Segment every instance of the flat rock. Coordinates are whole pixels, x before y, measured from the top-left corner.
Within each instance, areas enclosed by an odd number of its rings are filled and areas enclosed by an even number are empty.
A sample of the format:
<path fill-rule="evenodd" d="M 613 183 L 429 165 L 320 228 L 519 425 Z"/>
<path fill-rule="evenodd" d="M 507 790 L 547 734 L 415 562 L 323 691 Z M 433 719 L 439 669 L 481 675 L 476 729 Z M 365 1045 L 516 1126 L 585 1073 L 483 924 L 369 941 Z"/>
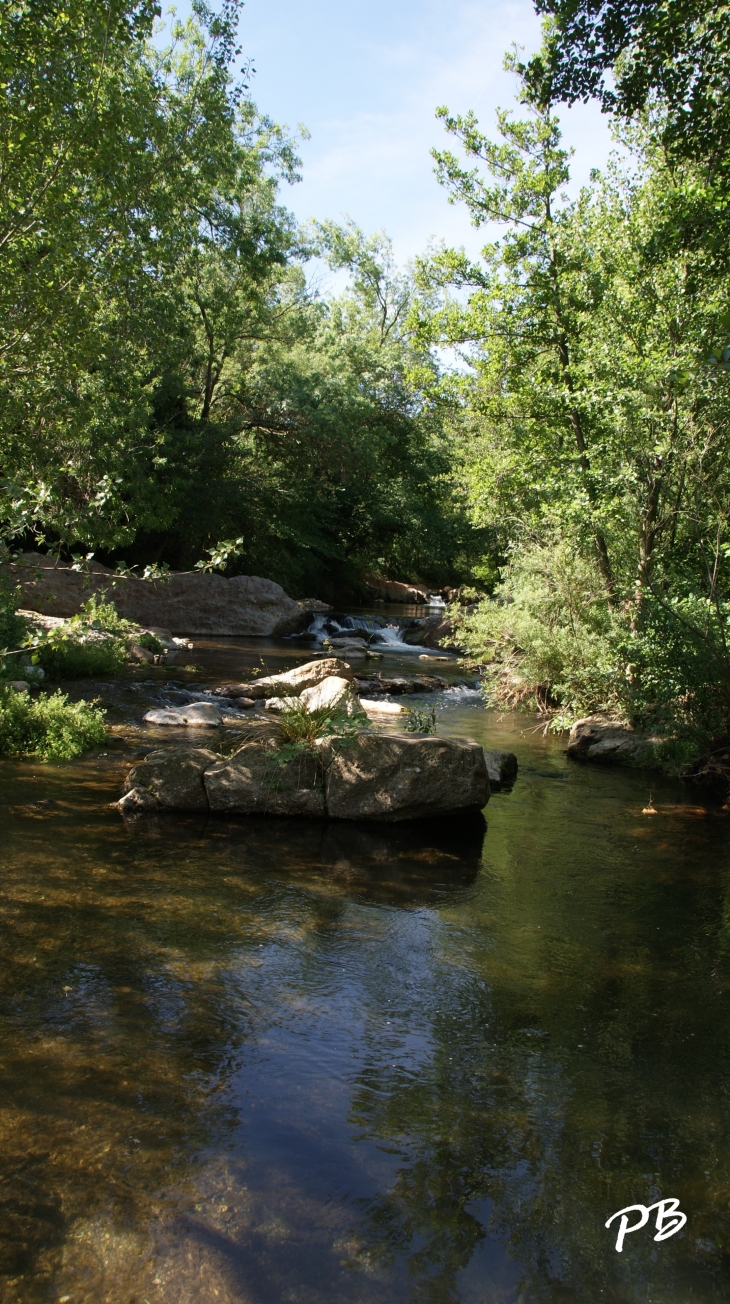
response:
<path fill-rule="evenodd" d="M 363 711 L 369 716 L 390 716 L 406 714 L 408 710 L 400 704 L 383 700 L 375 700 L 360 697 L 360 705 Z"/>
<path fill-rule="evenodd" d="M 207 769 L 204 776 L 204 783 L 211 811 L 242 815 L 263 814 L 282 816 L 324 817 L 326 813 L 322 769 L 318 757 L 306 753 L 283 762 L 275 749 L 255 742 L 241 748 L 234 756 Z"/>
<path fill-rule="evenodd" d="M 493 790 L 498 790 L 513 783 L 518 771 L 518 762 L 515 754 L 507 751 L 493 750 L 489 751 L 485 749 L 484 753 L 490 785 Z"/>
<path fill-rule="evenodd" d="M 350 739 L 323 742 L 322 749 L 326 775 L 326 800 L 328 815 L 338 819 L 396 821 L 448 815 L 452 813 L 481 810 L 489 799 L 490 789 L 483 749 L 473 741 L 363 732 Z"/>
<path fill-rule="evenodd" d="M 255 576 L 236 576 L 231 578 L 203 572 L 172 573 L 163 580 L 144 580 L 133 577 L 121 577 L 94 560 L 83 571 L 75 571 L 44 554 L 24 554 L 17 563 L 7 567 L 13 582 L 21 585 L 24 604 L 40 613 L 60 617 L 74 616 L 93 595 L 113 602 L 120 616 L 146 628 L 161 627 L 173 634 L 272 636 L 294 632 L 303 626 L 307 617 L 300 604 L 289 598 L 277 583 Z"/>
<path fill-rule="evenodd" d="M 184 706 L 158 709 L 149 711 L 143 718 L 146 723 L 177 727 L 215 727 L 223 724 L 223 718 L 216 705 L 200 702 L 194 702 Z"/>
<path fill-rule="evenodd" d="M 209 809 L 203 781 L 204 771 L 217 763 L 220 758 L 211 750 L 200 748 L 168 748 L 152 752 L 129 772 L 126 780 L 125 793 L 137 788 L 145 789 L 165 809 L 201 811 Z"/>
<path fill-rule="evenodd" d="M 576 721 L 571 730 L 567 750 L 567 756 L 579 761 L 606 764 L 629 764 L 640 765 L 643 759 L 651 759 L 651 748 L 661 740 L 638 733 L 629 726 L 601 716 L 591 716 Z"/>

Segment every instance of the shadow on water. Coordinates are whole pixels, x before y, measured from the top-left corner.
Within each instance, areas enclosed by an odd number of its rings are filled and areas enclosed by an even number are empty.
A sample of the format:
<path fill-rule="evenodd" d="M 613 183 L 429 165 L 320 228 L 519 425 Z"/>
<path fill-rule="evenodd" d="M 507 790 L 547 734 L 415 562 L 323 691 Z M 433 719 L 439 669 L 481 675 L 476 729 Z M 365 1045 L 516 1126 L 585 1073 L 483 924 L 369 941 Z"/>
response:
<path fill-rule="evenodd" d="M 64 767 L 3 766 L 0 964 L 0 1299 L 3 1304 L 145 1304 L 600 1304 L 719 1304 L 730 1295 L 730 887 L 726 812 L 699 806 L 679 784 L 651 780 L 657 817 L 646 818 L 647 776 L 570 766 L 558 745 L 472 707 L 443 705 L 439 729 L 517 750 L 522 768 L 513 792 L 493 797 L 484 820 L 391 826 L 167 816 L 124 821 L 110 808 L 124 765 L 114 755 Z M 621 1256 L 603 1223 L 617 1208 L 676 1196 L 689 1221 L 681 1234 L 657 1245 L 651 1227 L 628 1238 Z"/>

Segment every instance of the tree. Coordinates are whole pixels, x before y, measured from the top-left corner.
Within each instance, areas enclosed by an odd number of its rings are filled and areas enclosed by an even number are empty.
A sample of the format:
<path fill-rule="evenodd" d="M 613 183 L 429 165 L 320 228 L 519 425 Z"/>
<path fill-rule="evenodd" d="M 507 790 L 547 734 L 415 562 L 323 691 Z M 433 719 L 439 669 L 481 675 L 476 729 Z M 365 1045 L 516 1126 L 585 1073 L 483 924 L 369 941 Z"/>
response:
<path fill-rule="evenodd" d="M 537 11 L 551 16 L 543 50 L 529 61 L 526 70 L 528 92 L 544 105 L 562 100 L 571 103 L 597 96 L 606 110 L 631 118 L 653 105 L 659 109 L 665 139 L 676 152 L 693 159 L 699 155 L 710 162 L 714 170 L 730 163 L 730 132 L 728 128 L 728 87 L 730 83 L 730 5 L 706 0 L 534 0 Z"/>
<path fill-rule="evenodd" d="M 725 632 L 730 594 L 730 514 L 727 316 L 728 280 L 702 247 L 664 240 L 669 216 L 697 192 L 697 167 L 672 161 L 651 133 L 636 134 L 633 164 L 614 164 L 573 202 L 559 197 L 567 176 L 567 156 L 560 147 L 558 123 L 548 110 L 532 105 L 526 122 L 499 115 L 501 142 L 484 138 L 474 118 L 442 117 L 470 155 L 487 165 L 489 182 L 446 150 L 436 155 L 439 174 L 455 198 L 467 202 L 475 224 L 499 221 L 508 228 L 502 243 L 487 245 L 480 265 L 450 250 L 421 265 L 427 285 L 458 286 L 467 300 L 445 300 L 437 315 L 424 314 L 422 329 L 432 340 L 467 345 L 472 372 L 461 381 L 464 398 L 462 426 L 473 513 L 480 524 L 500 526 L 509 561 L 503 592 L 510 607 L 484 606 L 471 625 L 472 645 L 485 653 L 504 637 L 510 692 L 520 698 L 513 671 L 519 661 L 529 700 L 571 702 L 574 709 L 616 708 L 635 714 L 651 702 L 682 712 L 707 734 L 730 716 L 730 663 Z"/>

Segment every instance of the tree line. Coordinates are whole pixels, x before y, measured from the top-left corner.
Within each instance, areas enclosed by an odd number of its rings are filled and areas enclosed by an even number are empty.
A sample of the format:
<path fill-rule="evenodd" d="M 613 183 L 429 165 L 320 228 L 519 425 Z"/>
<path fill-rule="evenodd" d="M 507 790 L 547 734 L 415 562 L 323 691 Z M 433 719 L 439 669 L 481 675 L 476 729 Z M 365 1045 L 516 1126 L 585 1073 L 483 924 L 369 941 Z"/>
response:
<path fill-rule="evenodd" d="M 0 464 L 3 537 L 10 548 L 27 541 L 124 565 L 215 566 L 266 574 L 299 596 L 352 597 L 368 571 L 432 584 L 468 583 L 480 597 L 460 618 L 461 634 L 499 701 L 537 706 L 563 719 L 602 708 L 705 737 L 722 735 L 730 712 L 728 409 L 730 314 L 728 271 L 728 6 L 673 0 L 536 0 L 546 17 L 543 47 L 528 61 L 511 54 L 519 108 L 499 111 L 493 136 L 468 112 L 437 110 L 453 145 L 435 152 L 436 177 L 488 238 L 479 259 L 443 246 L 400 271 L 384 235 L 366 236 L 352 224 L 298 226 L 282 202 L 282 187 L 298 178 L 297 141 L 255 109 L 237 42 L 238 0 L 214 13 L 198 0 L 188 23 L 174 25 L 166 46 L 154 34 L 160 11 L 147 0 L 13 0 L 0 8 Z M 561 141 L 559 105 L 592 96 L 613 118 L 618 152 L 577 196 L 570 188 L 570 155 Z M 344 294 L 322 297 L 307 280 L 307 262 L 315 256 L 351 274 Z"/>

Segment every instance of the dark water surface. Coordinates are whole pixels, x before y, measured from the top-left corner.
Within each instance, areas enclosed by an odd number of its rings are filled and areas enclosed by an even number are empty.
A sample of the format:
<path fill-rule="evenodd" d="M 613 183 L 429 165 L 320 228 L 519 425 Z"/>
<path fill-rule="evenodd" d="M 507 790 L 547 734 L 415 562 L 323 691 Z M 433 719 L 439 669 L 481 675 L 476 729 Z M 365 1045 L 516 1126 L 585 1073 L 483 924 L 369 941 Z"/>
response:
<path fill-rule="evenodd" d="M 522 765 L 515 790 L 492 797 L 485 826 L 464 820 L 395 827 L 169 816 L 125 821 L 111 807 L 131 752 L 149 749 L 144 735 L 121 735 L 104 755 L 61 767 L 3 762 L 0 892 L 0 1296 L 3 1304 L 66 1301 L 70 1304 L 290 1304 L 720 1304 L 730 1298 L 730 930 L 728 904 L 730 828 L 724 811 L 702 808 L 681 784 L 568 764 L 560 740 L 545 740 L 525 717 L 497 718 L 468 696 L 441 697 L 438 731 L 515 749 Z M 676 1196 L 689 1221 L 680 1234 L 655 1244 L 653 1223 L 627 1238 L 621 1255 L 604 1221 L 622 1206 Z M 195 661 L 227 678 L 260 655 L 261 643 L 196 647 Z M 281 669 L 303 655 L 284 643 L 264 650 L 270 669 Z M 651 784 L 657 816 L 643 816 Z"/>

